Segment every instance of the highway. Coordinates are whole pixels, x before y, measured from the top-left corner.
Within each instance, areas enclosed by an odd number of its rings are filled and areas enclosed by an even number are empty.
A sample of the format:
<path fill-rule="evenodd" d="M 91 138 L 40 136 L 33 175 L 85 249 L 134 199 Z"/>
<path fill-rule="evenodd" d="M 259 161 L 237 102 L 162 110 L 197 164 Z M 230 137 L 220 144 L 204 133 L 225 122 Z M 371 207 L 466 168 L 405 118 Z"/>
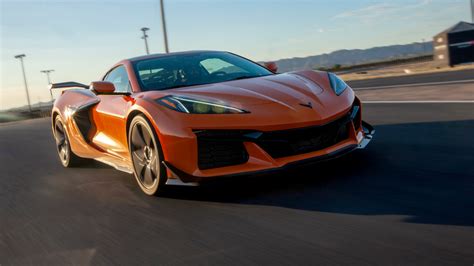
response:
<path fill-rule="evenodd" d="M 0 195 L 0 265 L 87 265 L 91 264 L 138 265 L 425 265 L 474 265 L 474 104 L 426 103 L 399 103 L 377 104 L 364 104 L 365 119 L 375 125 L 378 134 L 368 148 L 330 162 L 323 163 L 272 176 L 252 177 L 216 182 L 197 188 L 183 187 L 168 187 L 160 197 L 148 197 L 139 190 L 132 176 L 98 163 L 83 168 L 64 169 L 58 161 L 48 119 L 38 119 L 0 125 L 0 160 L 1 164 Z"/>

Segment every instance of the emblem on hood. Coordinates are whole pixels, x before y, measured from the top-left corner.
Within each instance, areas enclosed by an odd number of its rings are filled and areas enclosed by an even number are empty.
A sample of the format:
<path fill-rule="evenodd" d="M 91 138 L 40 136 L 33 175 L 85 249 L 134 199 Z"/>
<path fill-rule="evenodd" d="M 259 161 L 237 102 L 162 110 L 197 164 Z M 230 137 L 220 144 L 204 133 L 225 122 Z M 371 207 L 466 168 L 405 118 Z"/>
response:
<path fill-rule="evenodd" d="M 300 105 L 304 107 L 311 108 L 312 110 L 312 103 L 310 102 L 306 103 L 300 103 Z"/>

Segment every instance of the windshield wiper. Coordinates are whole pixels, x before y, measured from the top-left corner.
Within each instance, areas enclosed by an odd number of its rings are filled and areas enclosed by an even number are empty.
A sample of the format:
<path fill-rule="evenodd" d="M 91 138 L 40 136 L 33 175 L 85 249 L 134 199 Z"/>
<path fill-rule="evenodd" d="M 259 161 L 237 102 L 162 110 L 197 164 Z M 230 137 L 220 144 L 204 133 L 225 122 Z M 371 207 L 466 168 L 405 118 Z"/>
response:
<path fill-rule="evenodd" d="M 238 80 L 252 78 L 259 77 L 261 76 L 257 76 L 243 75 L 245 76 L 241 76 L 227 80 L 228 81 Z"/>
<path fill-rule="evenodd" d="M 198 83 L 194 84 L 185 84 L 177 85 L 166 87 L 159 89 L 160 90 L 166 90 L 178 88 L 188 87 L 193 86 L 203 85 L 206 83 Z"/>

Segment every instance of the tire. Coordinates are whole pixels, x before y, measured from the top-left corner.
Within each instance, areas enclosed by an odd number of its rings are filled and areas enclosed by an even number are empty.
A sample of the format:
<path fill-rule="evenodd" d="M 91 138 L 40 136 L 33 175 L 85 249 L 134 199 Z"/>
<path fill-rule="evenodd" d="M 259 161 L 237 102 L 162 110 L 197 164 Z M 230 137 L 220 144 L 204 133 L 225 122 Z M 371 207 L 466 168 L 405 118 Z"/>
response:
<path fill-rule="evenodd" d="M 60 117 L 57 116 L 54 123 L 54 135 L 56 143 L 56 148 L 60 161 L 64 167 L 68 168 L 73 167 L 77 167 L 82 165 L 89 161 L 89 160 L 81 158 L 74 154 L 70 146 L 69 139 L 63 123 Z"/>
<path fill-rule="evenodd" d="M 132 161 L 135 179 L 143 192 L 148 195 L 157 195 L 166 182 L 166 170 L 161 162 L 163 157 L 162 149 L 156 134 L 149 122 L 144 116 L 138 115 L 133 118 L 130 125 L 128 135 L 129 150 Z"/>

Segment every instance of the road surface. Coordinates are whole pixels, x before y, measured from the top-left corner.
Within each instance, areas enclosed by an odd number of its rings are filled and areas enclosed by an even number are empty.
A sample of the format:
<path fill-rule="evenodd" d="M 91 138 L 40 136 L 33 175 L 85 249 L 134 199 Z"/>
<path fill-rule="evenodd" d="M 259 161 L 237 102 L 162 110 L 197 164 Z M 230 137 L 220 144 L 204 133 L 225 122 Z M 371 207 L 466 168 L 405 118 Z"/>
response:
<path fill-rule="evenodd" d="M 366 120 L 376 125 L 377 135 L 367 150 L 359 151 L 334 161 L 272 176 L 248 178 L 213 183 L 199 188 L 169 187 L 161 197 L 149 197 L 142 193 L 131 176 L 98 163 L 79 169 L 64 169 L 58 161 L 48 120 L 39 119 L 0 125 L 0 265 L 77 265 L 92 264 L 145 265 L 368 265 L 474 265 L 474 104 L 365 104 Z"/>
<path fill-rule="evenodd" d="M 427 84 L 440 83 L 461 83 L 474 80 L 474 69 L 466 69 L 468 70 L 452 71 L 443 72 L 420 74 L 408 75 L 393 77 L 388 77 L 372 79 L 360 80 L 348 81 L 348 84 L 353 88 L 357 90 L 359 88 L 366 88 L 388 86 L 410 85 L 417 84 Z"/>

